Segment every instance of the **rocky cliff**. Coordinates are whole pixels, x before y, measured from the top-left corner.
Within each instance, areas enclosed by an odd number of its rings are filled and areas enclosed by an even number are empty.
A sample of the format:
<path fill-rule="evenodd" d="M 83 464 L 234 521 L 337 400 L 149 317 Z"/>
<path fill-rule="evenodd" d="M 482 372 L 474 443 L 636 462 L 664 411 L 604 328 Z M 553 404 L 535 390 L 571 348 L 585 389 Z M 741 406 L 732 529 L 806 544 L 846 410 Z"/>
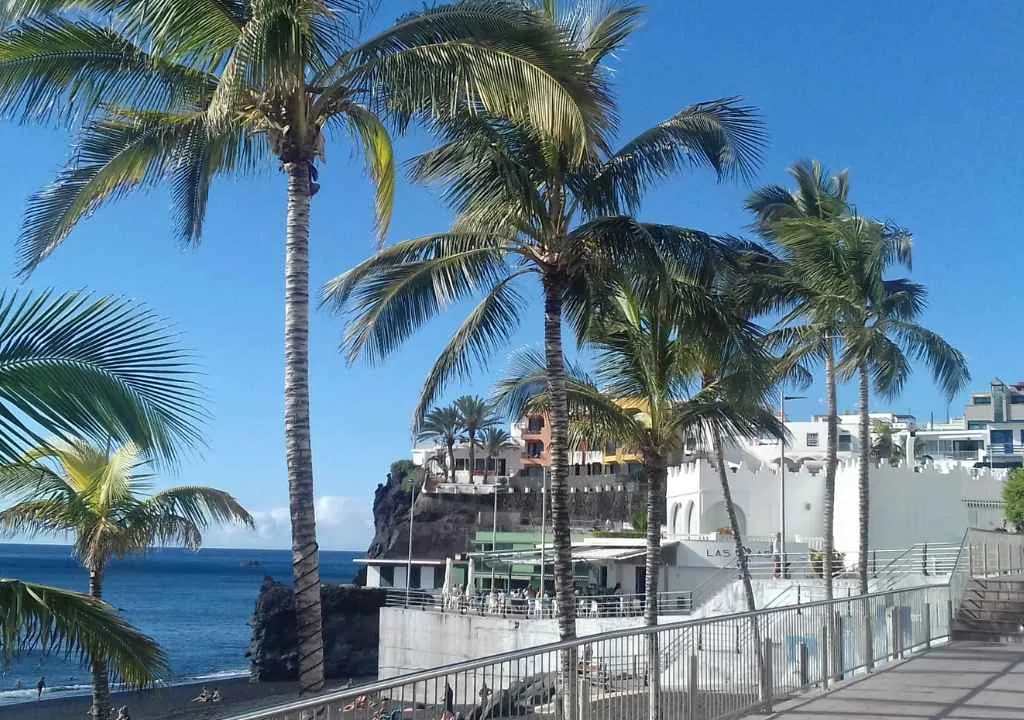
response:
<path fill-rule="evenodd" d="M 376 677 L 378 664 L 379 626 L 379 609 L 385 603 L 385 592 L 381 590 L 333 585 L 322 585 L 322 600 L 326 665 L 325 671 L 328 678 L 338 679 L 345 678 Z M 280 681 L 298 679 L 297 631 L 293 587 L 265 578 L 252 620 L 252 643 L 246 655 L 250 660 L 252 677 L 260 681 Z"/>
<path fill-rule="evenodd" d="M 429 549 L 432 557 L 445 557 L 470 550 L 470 541 L 476 529 L 490 530 L 493 505 L 493 495 L 466 495 L 421 493 L 416 498 L 413 528 L 413 549 Z M 408 551 L 409 527 L 410 483 L 420 470 L 410 462 L 404 460 L 392 464 L 387 481 L 377 486 L 373 507 L 375 534 L 366 553 L 370 558 L 406 558 Z M 635 482 L 626 482 L 621 491 L 590 492 L 572 492 L 569 496 L 570 515 L 575 526 L 588 525 L 598 528 L 606 521 L 630 521 L 634 513 L 646 505 L 643 486 Z M 505 530 L 539 528 L 542 515 L 541 501 L 543 496 L 538 492 L 515 492 L 499 496 L 499 528 Z"/>

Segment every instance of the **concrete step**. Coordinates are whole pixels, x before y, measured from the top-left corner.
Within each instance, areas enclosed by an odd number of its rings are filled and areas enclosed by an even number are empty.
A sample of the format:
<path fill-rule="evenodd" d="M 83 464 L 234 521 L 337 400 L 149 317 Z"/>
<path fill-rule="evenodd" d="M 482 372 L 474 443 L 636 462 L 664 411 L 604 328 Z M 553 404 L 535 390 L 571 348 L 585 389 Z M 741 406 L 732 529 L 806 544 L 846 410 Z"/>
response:
<path fill-rule="evenodd" d="M 955 626 L 967 629 L 988 630 L 1003 632 L 1024 632 L 1024 625 L 1018 620 L 1007 620 L 977 619 L 961 616 L 956 619 Z"/>

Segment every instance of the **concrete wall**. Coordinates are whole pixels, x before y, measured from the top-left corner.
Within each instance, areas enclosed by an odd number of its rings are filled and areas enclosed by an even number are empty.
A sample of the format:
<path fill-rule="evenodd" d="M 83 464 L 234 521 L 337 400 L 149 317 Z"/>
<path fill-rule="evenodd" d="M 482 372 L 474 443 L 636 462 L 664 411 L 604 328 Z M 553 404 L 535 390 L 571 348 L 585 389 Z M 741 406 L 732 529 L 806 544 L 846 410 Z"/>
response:
<path fill-rule="evenodd" d="M 916 473 L 912 467 L 870 467 L 870 520 L 871 546 L 880 549 L 902 549 L 918 542 L 958 542 L 969 524 L 987 530 L 1000 525 L 1001 475 L 957 466 L 944 470 L 929 468 Z M 718 474 L 710 463 L 699 461 L 671 469 L 667 486 L 669 538 L 687 530 L 690 534 L 716 532 L 723 520 L 723 499 Z M 780 477 L 777 466 L 742 464 L 730 467 L 730 487 L 741 518 L 741 529 L 747 537 L 772 536 L 780 529 Z M 816 538 L 823 535 L 823 471 L 813 472 L 806 468 L 785 473 L 787 534 L 791 538 Z M 836 549 L 849 554 L 856 552 L 859 507 L 857 463 L 842 463 L 837 470 L 835 525 Z M 696 529 L 685 522 L 686 517 L 698 518 Z"/>
<path fill-rule="evenodd" d="M 450 664 L 554 642 L 558 640 L 557 622 L 552 619 L 517 619 L 450 612 L 446 613 L 385 607 L 380 612 L 379 677 L 384 679 L 419 670 Z M 584 637 L 643 625 L 643 617 L 629 618 L 577 618 L 577 636 Z M 686 616 L 666 615 L 659 618 L 661 624 L 685 620 Z"/>

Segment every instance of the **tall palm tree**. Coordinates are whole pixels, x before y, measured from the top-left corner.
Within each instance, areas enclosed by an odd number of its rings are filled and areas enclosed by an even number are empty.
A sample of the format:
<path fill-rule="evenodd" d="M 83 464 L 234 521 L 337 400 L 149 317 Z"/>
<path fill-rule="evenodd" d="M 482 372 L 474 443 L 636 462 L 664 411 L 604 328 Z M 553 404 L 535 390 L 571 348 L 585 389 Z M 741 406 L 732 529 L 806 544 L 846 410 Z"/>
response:
<path fill-rule="evenodd" d="M 110 606 L 92 597 L 67 590 L 0 577 L 0 652 L 5 663 L 21 650 L 36 649 L 85 662 L 97 657 L 104 658 L 112 675 L 131 687 L 143 687 L 151 684 L 167 672 L 167 661 L 162 651 L 152 639 L 140 633 L 130 625 Z"/>
<path fill-rule="evenodd" d="M 45 442 L 44 435 L 65 439 L 79 434 L 98 442 L 131 441 L 163 461 L 173 463 L 183 450 L 200 443 L 199 423 L 203 416 L 198 389 L 191 377 L 189 356 L 175 347 L 174 339 L 160 319 L 129 301 L 78 293 L 0 293 L 0 463 L 16 463 L 28 445 Z M 134 630 L 107 605 L 81 594 L 0 578 L 0 641 L 6 654 L 28 647 L 40 647 L 91 662 L 101 661 L 130 686 L 150 684 L 166 670 L 165 658 L 153 641 Z"/>
<path fill-rule="evenodd" d="M 512 447 L 512 439 L 509 433 L 502 428 L 492 427 L 488 427 L 484 431 L 481 443 L 482 448 L 486 456 L 484 474 L 484 482 L 488 477 L 488 471 L 493 458 L 495 461 L 495 471 L 497 471 L 497 459 L 505 449 Z"/>
<path fill-rule="evenodd" d="M 445 448 L 445 460 L 446 476 L 449 482 L 455 482 L 455 469 L 454 446 L 460 439 L 465 428 L 462 423 L 458 410 L 452 405 L 444 407 L 435 407 L 427 413 L 419 427 L 417 434 L 417 440 L 434 440 L 443 444 Z"/>
<path fill-rule="evenodd" d="M 644 132 L 613 153 L 601 142 L 581 156 L 525 125 L 496 114 L 468 116 L 446 128 L 446 143 L 416 159 L 411 171 L 418 181 L 441 183 L 457 217 L 452 230 L 399 243 L 333 280 L 324 295 L 335 307 L 354 313 L 344 341 L 350 359 L 382 360 L 445 306 L 483 295 L 431 369 L 413 417 L 418 421 L 452 379 L 468 377 L 475 366 L 485 366 L 518 328 L 525 303 L 519 285 L 533 275 L 541 286 L 545 359 L 551 402 L 551 503 L 555 580 L 560 638 L 575 637 L 575 608 L 568 503 L 568 427 L 562 333 L 564 319 L 579 327 L 607 277 L 623 268 L 643 275 L 654 271 L 663 252 L 688 255 L 698 233 L 661 225 L 643 224 L 632 217 L 649 185 L 686 166 L 710 167 L 721 176 L 748 174 L 757 163 L 763 138 L 757 114 L 734 98 L 693 105 Z M 595 6 L 585 3 L 559 17 L 552 0 L 536 6 L 536 15 L 572 40 L 596 81 L 607 76 L 606 60 L 623 45 L 640 21 L 641 7 L 628 5 Z M 564 672 L 571 682 L 575 672 L 565 666 Z"/>
<path fill-rule="evenodd" d="M 779 423 L 770 410 L 755 403 L 734 403 L 728 387 L 718 382 L 701 386 L 699 344 L 711 328 L 735 321 L 730 308 L 718 305 L 715 296 L 696 300 L 693 290 L 680 291 L 680 284 L 662 284 L 651 293 L 622 282 L 611 304 L 589 325 L 585 341 L 595 354 L 596 372 L 595 381 L 571 367 L 567 379 L 567 394 L 573 438 L 594 445 L 611 440 L 639 450 L 647 479 L 645 624 L 657 626 L 661 533 L 669 459 L 682 451 L 684 437 L 756 436 L 765 428 L 779 432 Z M 496 397 L 515 417 L 538 405 L 550 408 L 543 357 L 534 351 L 515 356 L 511 375 L 499 383 Z M 660 660 L 656 633 L 648 636 L 649 718 L 660 718 Z M 740 331 L 748 329 L 744 320 L 739 319 Z"/>
<path fill-rule="evenodd" d="M 382 237 L 390 222 L 395 187 L 395 161 L 386 121 L 402 129 L 416 115 L 439 123 L 454 107 L 502 113 L 572 143 L 603 123 L 604 101 L 579 70 L 581 59 L 566 52 L 563 39 L 514 0 L 468 0 L 411 14 L 366 42 L 355 44 L 355 12 L 364 4 L 347 0 L 288 0 L 282 3 L 229 0 L 174 1 L 11 0 L 0 16 L 0 116 L 31 122 L 58 120 L 78 129 L 71 160 L 54 182 L 30 197 L 20 241 L 22 270 L 28 273 L 61 244 L 77 224 L 100 205 L 133 189 L 166 182 L 171 186 L 176 234 L 186 246 L 200 241 L 210 186 L 221 175 L 247 176 L 276 165 L 287 174 L 284 340 L 285 439 L 300 650 L 300 690 L 318 691 L 323 685 L 322 628 L 309 417 L 308 312 L 310 199 L 318 189 L 316 164 L 326 156 L 326 130 L 348 130 L 364 156 L 376 189 L 376 221 Z"/>
<path fill-rule="evenodd" d="M 848 320 L 843 328 L 845 350 L 838 363 L 840 378 L 847 381 L 857 376 L 859 388 L 859 584 L 862 595 L 868 593 L 869 499 L 869 470 L 872 452 L 869 400 L 872 387 L 876 393 L 891 400 L 899 395 L 911 371 L 910 358 L 925 363 L 942 392 L 950 399 L 966 385 L 970 377 L 965 357 L 940 336 L 915 322 L 926 306 L 926 289 L 906 279 L 886 279 L 887 272 L 893 264 L 899 263 L 911 269 L 911 237 L 901 229 L 869 220 L 851 218 L 842 224 L 830 226 L 825 232 L 836 235 L 829 248 L 839 248 L 840 252 L 830 252 L 827 259 L 821 256 L 816 262 L 829 263 L 816 269 L 823 277 L 811 276 L 814 281 L 833 275 L 845 279 L 857 301 L 847 311 Z"/>
<path fill-rule="evenodd" d="M 496 423 L 491 406 L 480 396 L 462 395 L 455 401 L 454 406 L 458 413 L 460 422 L 464 429 L 468 440 L 469 466 L 470 479 L 475 474 L 475 452 L 478 445 L 478 435 Z"/>
<path fill-rule="evenodd" d="M 781 280 L 788 285 L 784 294 L 794 300 L 776 335 L 780 342 L 789 346 L 792 362 L 819 361 L 825 365 L 828 416 L 823 510 L 824 558 L 824 582 L 826 599 L 833 599 L 833 583 L 835 481 L 838 463 L 838 414 L 836 390 L 836 345 L 840 337 L 837 315 L 839 304 L 845 309 L 850 298 L 837 298 L 836 287 L 812 286 L 802 274 L 810 265 L 793 257 L 801 237 L 811 241 L 814 237 L 800 221 L 817 220 L 822 228 L 849 215 L 849 179 L 846 170 L 831 176 L 820 161 L 799 161 L 788 169 L 797 187 L 792 191 L 777 185 L 765 186 L 752 193 L 746 201 L 746 208 L 755 214 L 757 226 L 764 236 L 780 250 L 790 274 Z M 827 239 L 818 235 L 817 240 L 822 249 L 827 247 Z M 785 327 L 799 320 L 799 327 Z"/>
<path fill-rule="evenodd" d="M 148 462 L 136 446 L 129 444 L 116 449 L 96 448 L 83 441 L 31 450 L 21 462 L 0 469 L 0 496 L 17 498 L 15 504 L 0 512 L 0 531 L 8 535 L 25 534 L 72 535 L 74 554 L 89 572 L 89 596 L 101 600 L 104 572 L 112 560 L 144 551 L 155 545 L 175 544 L 197 551 L 201 544 L 203 531 L 212 523 L 239 522 L 254 528 L 252 516 L 228 493 L 207 487 L 181 486 L 150 494 L 152 476 L 147 471 Z M 104 658 L 92 658 L 93 701 L 90 713 L 93 720 L 108 720 L 110 713 L 109 670 Z"/>

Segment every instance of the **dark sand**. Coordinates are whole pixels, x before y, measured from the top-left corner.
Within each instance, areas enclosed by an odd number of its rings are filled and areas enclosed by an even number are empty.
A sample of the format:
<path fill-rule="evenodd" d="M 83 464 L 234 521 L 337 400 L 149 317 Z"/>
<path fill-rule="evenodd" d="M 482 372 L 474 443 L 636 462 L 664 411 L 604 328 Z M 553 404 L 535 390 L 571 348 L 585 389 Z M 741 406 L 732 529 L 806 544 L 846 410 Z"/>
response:
<path fill-rule="evenodd" d="M 114 708 L 127 705 L 132 720 L 219 720 L 261 708 L 289 702 L 297 699 L 297 684 L 289 682 L 275 683 L 250 683 L 246 677 L 205 684 L 210 689 L 219 688 L 223 699 L 217 704 L 203 704 L 191 702 L 199 693 L 203 684 L 174 686 L 136 692 L 115 693 L 113 703 Z M 42 701 L 0 706 L 0 720 L 86 720 L 91 698 L 87 695 L 46 700 Z"/>

